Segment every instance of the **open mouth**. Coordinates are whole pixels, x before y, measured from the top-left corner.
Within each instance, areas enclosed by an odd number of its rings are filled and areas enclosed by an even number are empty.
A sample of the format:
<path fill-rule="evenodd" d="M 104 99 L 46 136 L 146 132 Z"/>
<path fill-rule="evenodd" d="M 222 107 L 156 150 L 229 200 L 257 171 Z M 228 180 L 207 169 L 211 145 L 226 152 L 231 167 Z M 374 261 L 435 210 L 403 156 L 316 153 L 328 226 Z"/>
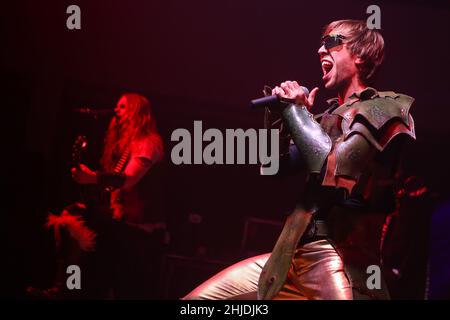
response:
<path fill-rule="evenodd" d="M 331 70 L 332 70 L 333 66 L 334 66 L 332 62 L 328 60 L 322 60 L 321 65 L 322 63 L 323 77 L 326 77 Z"/>

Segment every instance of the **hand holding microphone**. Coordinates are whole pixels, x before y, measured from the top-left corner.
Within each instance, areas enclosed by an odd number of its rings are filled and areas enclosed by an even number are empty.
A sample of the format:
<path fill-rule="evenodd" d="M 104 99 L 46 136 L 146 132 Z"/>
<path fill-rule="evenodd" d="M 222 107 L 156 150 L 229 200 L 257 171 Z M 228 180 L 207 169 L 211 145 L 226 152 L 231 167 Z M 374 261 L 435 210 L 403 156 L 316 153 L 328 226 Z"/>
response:
<path fill-rule="evenodd" d="M 308 111 L 312 107 L 318 90 L 319 90 L 316 86 L 309 94 L 309 90 L 305 87 L 301 86 L 295 81 L 285 81 L 280 85 L 271 90 L 269 87 L 265 87 L 266 97 L 255 99 L 251 101 L 251 105 L 253 108 L 268 107 L 275 107 L 280 105 L 280 103 L 303 105 L 307 107 Z M 270 92 L 266 92 L 268 88 Z"/>
<path fill-rule="evenodd" d="M 283 99 L 287 99 L 292 100 L 295 104 L 300 105 L 304 105 L 309 110 L 311 109 L 314 103 L 315 97 L 319 89 L 320 88 L 316 87 L 309 93 L 308 89 L 299 85 L 296 81 L 286 81 L 275 87 L 272 91 L 272 95 L 275 95 Z"/>

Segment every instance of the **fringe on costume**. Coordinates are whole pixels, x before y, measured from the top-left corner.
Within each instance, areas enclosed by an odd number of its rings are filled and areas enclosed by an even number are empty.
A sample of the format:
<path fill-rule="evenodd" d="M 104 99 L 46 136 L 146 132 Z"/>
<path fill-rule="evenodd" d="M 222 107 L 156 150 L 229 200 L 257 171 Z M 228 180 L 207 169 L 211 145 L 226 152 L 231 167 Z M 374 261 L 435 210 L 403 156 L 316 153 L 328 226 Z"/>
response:
<path fill-rule="evenodd" d="M 83 251 L 90 252 L 94 251 L 96 242 L 95 240 L 96 236 L 96 233 L 86 226 L 85 222 L 81 216 L 72 214 L 67 210 L 63 210 L 60 216 L 50 213 L 47 219 L 47 223 L 44 225 L 48 228 L 54 227 L 55 236 L 57 248 L 61 246 L 61 240 L 60 227 L 65 227 L 68 231 L 71 237 L 77 241 L 80 247 Z"/>

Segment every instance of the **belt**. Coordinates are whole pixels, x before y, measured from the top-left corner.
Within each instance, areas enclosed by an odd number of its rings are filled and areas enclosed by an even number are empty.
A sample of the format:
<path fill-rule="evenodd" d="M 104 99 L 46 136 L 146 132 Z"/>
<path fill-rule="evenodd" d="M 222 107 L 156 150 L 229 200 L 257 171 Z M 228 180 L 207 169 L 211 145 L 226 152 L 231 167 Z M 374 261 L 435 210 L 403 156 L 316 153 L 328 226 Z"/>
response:
<path fill-rule="evenodd" d="M 312 220 L 304 234 L 300 240 L 298 244 L 298 245 L 302 245 L 328 237 L 329 234 L 327 225 L 326 225 L 325 221 L 321 220 Z"/>
<path fill-rule="evenodd" d="M 315 236 L 324 237 L 328 236 L 329 232 L 328 233 L 328 228 L 324 220 L 316 220 L 314 221 L 315 227 Z"/>

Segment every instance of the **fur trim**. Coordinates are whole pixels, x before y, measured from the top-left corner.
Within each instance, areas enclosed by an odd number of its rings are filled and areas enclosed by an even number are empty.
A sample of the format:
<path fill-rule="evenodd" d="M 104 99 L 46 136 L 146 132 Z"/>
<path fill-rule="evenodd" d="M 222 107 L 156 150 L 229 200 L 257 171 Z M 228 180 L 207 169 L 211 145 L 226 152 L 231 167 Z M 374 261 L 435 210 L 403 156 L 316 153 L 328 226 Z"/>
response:
<path fill-rule="evenodd" d="M 48 215 L 47 223 L 44 225 L 48 228 L 55 227 L 55 237 L 58 247 L 61 243 L 61 238 L 59 230 L 60 227 L 66 227 L 69 232 L 70 236 L 77 241 L 83 251 L 91 252 L 95 250 L 95 244 L 96 233 L 87 227 L 82 217 L 78 215 L 72 215 L 68 210 L 63 210 L 60 216 L 55 215 L 51 213 Z"/>

